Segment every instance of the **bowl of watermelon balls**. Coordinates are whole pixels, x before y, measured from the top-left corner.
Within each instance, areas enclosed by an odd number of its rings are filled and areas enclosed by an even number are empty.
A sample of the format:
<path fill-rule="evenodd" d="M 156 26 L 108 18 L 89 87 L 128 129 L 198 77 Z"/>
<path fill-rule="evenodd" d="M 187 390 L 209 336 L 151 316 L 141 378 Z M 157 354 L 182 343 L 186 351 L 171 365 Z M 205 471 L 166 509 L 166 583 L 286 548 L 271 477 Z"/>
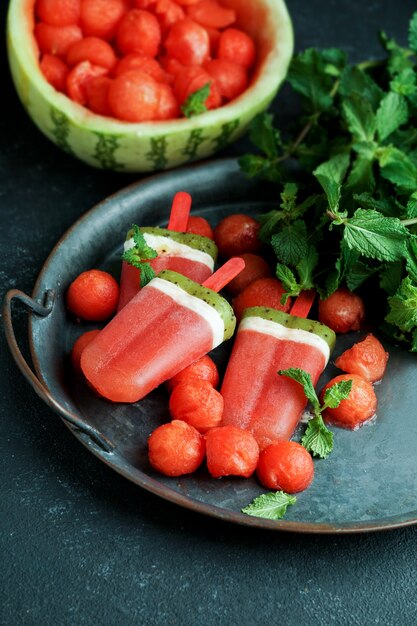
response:
<path fill-rule="evenodd" d="M 252 118 L 270 104 L 285 76 L 293 49 L 293 36 L 290 18 L 283 0 L 126 0 L 11 0 L 8 15 L 8 54 L 12 76 L 19 96 L 26 110 L 39 129 L 60 148 L 95 167 L 131 172 L 144 172 L 162 170 L 207 157 L 239 138 L 247 128 Z"/>

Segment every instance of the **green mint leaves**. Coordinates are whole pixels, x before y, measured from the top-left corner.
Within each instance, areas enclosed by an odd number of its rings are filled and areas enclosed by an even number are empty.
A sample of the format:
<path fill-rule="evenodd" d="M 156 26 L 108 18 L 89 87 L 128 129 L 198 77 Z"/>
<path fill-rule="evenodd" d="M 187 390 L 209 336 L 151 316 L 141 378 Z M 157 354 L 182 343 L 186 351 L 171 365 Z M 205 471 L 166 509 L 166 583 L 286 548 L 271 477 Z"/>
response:
<path fill-rule="evenodd" d="M 285 514 L 288 507 L 296 503 L 296 497 L 281 491 L 271 492 L 259 496 L 254 499 L 251 504 L 242 509 L 242 512 L 248 515 L 273 520 L 280 520 Z"/>
<path fill-rule="evenodd" d="M 328 161 L 316 168 L 313 173 L 325 191 L 327 198 L 329 207 L 331 211 L 337 213 L 338 211 L 341 194 L 342 183 L 349 165 L 349 155 L 344 153 L 333 157 Z"/>
<path fill-rule="evenodd" d="M 352 387 L 352 380 L 336 383 L 327 389 L 324 395 L 323 404 L 321 404 L 314 388 L 310 374 L 299 368 L 290 368 L 286 370 L 280 370 L 277 374 L 289 377 L 294 380 L 302 386 L 306 397 L 312 406 L 314 417 L 309 421 L 305 432 L 300 443 L 315 456 L 324 459 L 333 451 L 333 433 L 325 426 L 322 416 L 323 411 L 328 408 L 337 408 L 342 400 L 347 399 Z"/>
<path fill-rule="evenodd" d="M 352 66 L 343 51 L 333 48 L 322 50 L 308 49 L 293 57 L 287 77 L 288 83 L 301 100 L 302 116 L 293 120 L 292 131 L 277 128 L 270 114 L 259 114 L 252 123 L 250 137 L 256 151 L 240 158 L 240 167 L 248 177 L 260 177 L 277 185 L 277 207 L 261 217 L 260 239 L 272 248 L 276 258 L 276 275 L 285 288 L 284 300 L 312 287 L 324 298 L 343 285 L 354 291 L 361 286 L 380 285 L 378 308 L 385 317 L 384 330 L 414 351 L 417 339 L 417 321 L 409 311 L 417 281 L 417 11 L 411 18 L 408 31 L 403 37 L 409 47 L 403 47 L 384 33 L 380 35 L 383 51 L 381 60 L 367 60 Z"/>
<path fill-rule="evenodd" d="M 210 83 L 206 83 L 203 87 L 190 94 L 181 107 L 181 110 L 185 117 L 189 118 L 194 116 L 199 115 L 207 111 L 206 101 L 210 94 Z"/>
<path fill-rule="evenodd" d="M 405 257 L 406 253 L 406 243 L 409 237 L 409 233 L 407 229 L 398 218 L 392 217 L 386 217 L 374 210 L 357 209 L 352 218 L 347 219 L 344 223 L 345 228 L 343 236 L 344 240 L 349 248 L 368 258 L 383 261 L 396 261 Z"/>
<path fill-rule="evenodd" d="M 402 281 L 400 286 L 393 296 L 389 297 L 388 301 L 390 309 L 385 319 L 387 322 L 396 326 L 401 330 L 407 332 L 413 331 L 417 324 L 417 287 L 408 276 Z"/>
<path fill-rule="evenodd" d="M 123 253 L 122 258 L 124 261 L 140 270 L 140 287 L 144 287 L 155 275 L 153 268 L 150 265 L 148 261 L 157 257 L 157 252 L 147 244 L 144 236 L 137 225 L 132 225 L 134 246 Z"/>
<path fill-rule="evenodd" d="M 321 416 L 322 415 L 318 415 L 308 422 L 306 430 L 300 443 L 310 452 L 315 456 L 324 459 L 333 451 L 333 434 L 325 425 Z"/>

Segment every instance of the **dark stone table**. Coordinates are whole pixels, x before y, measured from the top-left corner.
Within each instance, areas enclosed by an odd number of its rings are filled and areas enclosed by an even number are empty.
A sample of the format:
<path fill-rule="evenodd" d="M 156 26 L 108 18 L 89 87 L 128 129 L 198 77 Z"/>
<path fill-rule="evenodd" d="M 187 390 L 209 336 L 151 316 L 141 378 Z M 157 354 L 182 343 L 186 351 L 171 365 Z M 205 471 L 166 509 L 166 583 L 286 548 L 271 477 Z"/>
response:
<path fill-rule="evenodd" d="M 281 624 L 411 625 L 416 623 L 417 527 L 380 533 L 354 536 L 307 536 L 257 531 L 206 518 L 155 497 L 123 479 L 90 454 L 35 395 L 19 373 L 9 353 L 2 334 L 0 355 L 1 387 L 1 548 L 0 623 L 10 625 L 114 625 Z M 138 179 L 134 176 L 93 170 L 59 151 L 39 133 L 23 111 L 10 80 L 3 47 L 1 61 L 0 237 L 1 245 L 0 277 L 2 293 L 15 286 L 30 293 L 40 268 L 54 243 L 83 212 L 111 193 Z M 408 19 L 416 5 L 412 0 L 289 0 L 298 50 L 311 46 L 343 46 L 354 60 L 379 56 L 377 31 L 382 28 L 405 44 Z M 291 98 L 284 88 L 273 105 L 283 120 L 290 116 Z M 23 340 L 26 335 L 26 315 L 18 309 L 15 314 L 17 335 Z M 238 155 L 248 146 L 244 140 L 223 154 Z M 0 10 L 4 21 L 8 3 L 2 1 Z"/>

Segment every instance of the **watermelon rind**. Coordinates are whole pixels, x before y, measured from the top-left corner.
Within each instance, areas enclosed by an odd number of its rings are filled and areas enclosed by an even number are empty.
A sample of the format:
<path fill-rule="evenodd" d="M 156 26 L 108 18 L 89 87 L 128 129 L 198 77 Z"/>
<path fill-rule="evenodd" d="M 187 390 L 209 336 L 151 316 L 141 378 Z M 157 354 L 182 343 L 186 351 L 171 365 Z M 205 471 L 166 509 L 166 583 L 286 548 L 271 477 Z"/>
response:
<path fill-rule="evenodd" d="M 39 54 L 33 33 L 34 23 L 34 0 L 11 0 L 8 13 L 7 32 L 7 45 L 9 62 L 14 83 L 21 102 L 36 125 L 58 147 L 94 167 L 130 172 L 148 172 L 172 168 L 188 162 L 203 159 L 222 149 L 242 135 L 255 115 L 268 107 L 285 77 L 293 51 L 293 32 L 289 13 L 283 0 L 222 0 L 222 4 L 237 9 L 238 24 L 256 40 L 258 58 L 257 67 L 250 86 L 241 96 L 224 106 L 189 119 L 139 123 L 127 123 L 94 114 L 55 90 L 44 78 L 39 67 Z"/>

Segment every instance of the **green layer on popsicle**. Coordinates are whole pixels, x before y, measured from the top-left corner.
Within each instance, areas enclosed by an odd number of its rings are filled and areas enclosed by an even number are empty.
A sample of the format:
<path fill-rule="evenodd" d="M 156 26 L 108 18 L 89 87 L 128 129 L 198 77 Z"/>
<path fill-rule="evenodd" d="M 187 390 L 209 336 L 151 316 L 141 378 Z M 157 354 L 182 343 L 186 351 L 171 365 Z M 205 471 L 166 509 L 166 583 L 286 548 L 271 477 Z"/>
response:
<path fill-rule="evenodd" d="M 158 227 L 140 227 L 140 231 L 144 234 L 148 234 L 161 237 L 165 237 L 178 243 L 189 246 L 191 248 L 204 252 L 208 254 L 216 261 L 218 253 L 217 245 L 210 238 L 190 233 L 181 233 L 164 228 Z M 133 229 L 130 229 L 127 234 L 126 241 L 127 241 L 133 237 Z M 159 250 L 159 253 L 164 253 L 164 250 Z"/>
<path fill-rule="evenodd" d="M 328 345 L 330 349 L 330 353 L 333 349 L 336 341 L 336 336 L 333 330 L 320 322 L 305 318 L 297 317 L 272 308 L 258 307 L 250 307 L 245 309 L 242 318 L 249 317 L 258 317 L 278 323 L 285 327 L 289 328 L 300 329 L 314 334 L 322 338 Z"/>
<path fill-rule="evenodd" d="M 221 317 L 224 323 L 224 340 L 230 339 L 233 335 L 236 324 L 236 319 L 232 308 L 225 298 L 220 295 L 216 292 L 195 282 L 176 272 L 169 270 L 163 270 L 158 274 L 158 278 L 166 280 L 178 286 L 192 296 L 198 297 L 216 310 Z"/>

